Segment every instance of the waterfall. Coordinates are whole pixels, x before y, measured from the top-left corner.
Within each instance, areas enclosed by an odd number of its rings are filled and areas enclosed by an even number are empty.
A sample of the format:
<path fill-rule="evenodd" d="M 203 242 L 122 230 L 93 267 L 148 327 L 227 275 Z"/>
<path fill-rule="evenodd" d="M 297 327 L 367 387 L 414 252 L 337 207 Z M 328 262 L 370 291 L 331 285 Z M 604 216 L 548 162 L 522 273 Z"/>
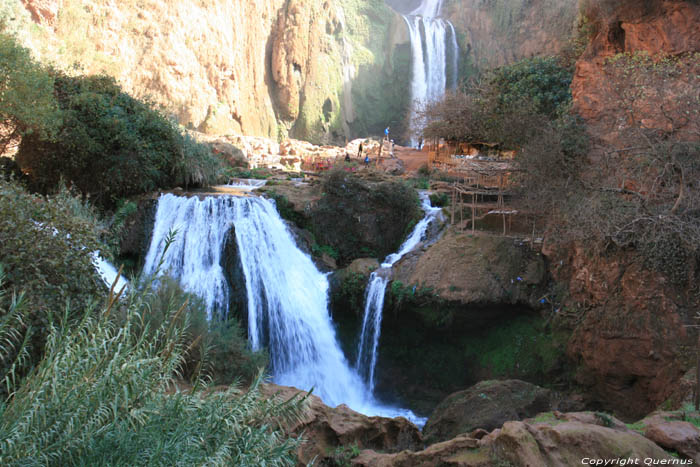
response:
<path fill-rule="evenodd" d="M 373 393 L 375 385 L 375 370 L 377 359 L 385 293 L 391 274 L 392 266 L 408 253 L 415 249 L 420 242 L 424 241 L 428 227 L 433 221 L 442 216 L 441 209 L 431 207 L 429 198 L 426 193 L 421 193 L 422 209 L 425 213 L 424 218 L 416 225 L 411 233 L 401 246 L 398 252 L 387 256 L 380 268 L 371 274 L 365 294 L 365 304 L 363 320 L 357 353 L 356 367 L 360 375 L 364 378 Z"/>
<path fill-rule="evenodd" d="M 328 282 L 326 276 L 318 271 L 311 259 L 300 250 L 276 210 L 273 202 L 262 198 L 225 196 L 203 198 L 166 195 L 159 197 L 153 234 L 144 269 L 147 274 L 154 272 L 163 253 L 165 238 L 172 229 L 178 230 L 175 240 L 164 256 L 163 270 L 178 280 L 186 290 L 203 298 L 211 317 L 214 312 L 226 316 L 230 292 L 222 261 L 225 242 L 234 235 L 245 280 L 247 303 L 249 340 L 253 349 L 267 348 L 270 355 L 272 375 L 275 383 L 313 390 L 326 404 L 334 406 L 343 403 L 358 411 L 369 415 L 404 416 L 419 424 L 425 422 L 409 411 L 379 404 L 355 370 L 348 363 L 338 343 L 328 307 Z"/>
<path fill-rule="evenodd" d="M 458 67 L 458 47 L 455 30 L 451 23 L 438 18 L 442 4 L 442 0 L 423 0 L 420 6 L 408 15 L 403 15 L 408 28 L 412 52 L 412 80 L 411 87 L 412 109 L 412 118 L 415 117 L 417 106 L 436 101 L 444 95 L 448 85 L 452 88 L 456 88 Z M 411 145 L 416 147 L 417 143 L 415 136 L 411 138 Z M 448 62 L 452 72 L 448 82 Z"/>

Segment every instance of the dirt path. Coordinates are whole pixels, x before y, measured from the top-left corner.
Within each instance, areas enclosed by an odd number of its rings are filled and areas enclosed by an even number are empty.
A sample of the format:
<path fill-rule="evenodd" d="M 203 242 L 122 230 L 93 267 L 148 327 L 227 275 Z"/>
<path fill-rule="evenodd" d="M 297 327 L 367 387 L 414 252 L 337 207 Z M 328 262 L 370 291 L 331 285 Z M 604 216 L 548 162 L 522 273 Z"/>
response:
<path fill-rule="evenodd" d="M 418 170 L 422 165 L 427 164 L 429 160 L 427 152 L 423 152 L 415 149 L 396 145 L 394 148 L 394 152 L 397 158 L 399 158 L 404 164 L 406 172 L 413 172 Z"/>

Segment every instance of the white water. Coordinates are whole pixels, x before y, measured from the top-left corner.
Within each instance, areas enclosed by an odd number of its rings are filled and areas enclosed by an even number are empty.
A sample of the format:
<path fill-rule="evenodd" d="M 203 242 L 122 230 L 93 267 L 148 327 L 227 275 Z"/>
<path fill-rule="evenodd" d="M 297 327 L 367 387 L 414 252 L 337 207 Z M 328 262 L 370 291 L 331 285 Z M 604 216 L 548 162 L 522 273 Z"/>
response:
<path fill-rule="evenodd" d="M 412 108 L 412 114 L 414 118 L 418 107 L 435 101 L 443 96 L 448 86 L 448 59 L 450 63 L 452 72 L 449 81 L 449 85 L 454 88 L 457 83 L 458 55 L 458 47 L 455 30 L 451 23 L 438 18 L 442 4 L 442 0 L 424 0 L 419 7 L 408 15 L 404 15 L 404 19 L 408 27 L 412 51 L 412 81 L 411 86 Z M 417 143 L 415 136 L 411 140 L 412 145 L 416 147 Z"/>
<path fill-rule="evenodd" d="M 117 281 L 113 291 L 117 293 L 123 289 L 126 290 L 128 287 L 128 282 L 124 277 L 120 275 L 117 269 L 109 262 L 102 257 L 99 251 L 94 251 L 92 254 L 92 261 L 98 273 L 106 285 L 110 287 Z"/>
<path fill-rule="evenodd" d="M 338 343 L 328 309 L 328 282 L 325 275 L 318 271 L 310 258 L 297 248 L 292 236 L 279 216 L 272 202 L 261 198 L 223 196 L 200 199 L 179 197 L 167 193 L 159 198 L 153 234 L 144 270 L 148 274 L 154 272 L 163 253 L 164 239 L 173 228 L 178 230 L 177 236 L 164 257 L 164 269 L 180 281 L 185 289 L 203 298 L 211 315 L 215 311 L 223 315 L 228 312 L 229 290 L 221 260 L 227 235 L 233 230 L 246 283 L 250 343 L 253 349 L 269 348 L 273 378 L 276 383 L 314 391 L 326 404 L 334 406 L 343 403 L 362 413 L 392 417 L 403 416 L 418 424 L 426 422 L 409 411 L 379 404 L 359 375 L 348 363 Z"/>
<path fill-rule="evenodd" d="M 244 179 L 234 178 L 227 184 L 222 186 L 229 188 L 233 188 L 245 191 L 253 191 L 266 185 L 267 180 L 253 179 Z"/>
<path fill-rule="evenodd" d="M 425 213 L 424 217 L 414 228 L 411 234 L 400 247 L 399 252 L 389 255 L 382 264 L 380 268 L 371 274 L 365 294 L 365 305 L 362 328 L 358 346 L 356 367 L 373 393 L 375 385 L 375 369 L 377 360 L 385 293 L 391 274 L 391 267 L 404 256 L 416 248 L 420 242 L 425 240 L 425 236 L 430 223 L 442 215 L 441 209 L 431 207 L 429 198 L 426 193 L 421 193 L 422 207 Z"/>

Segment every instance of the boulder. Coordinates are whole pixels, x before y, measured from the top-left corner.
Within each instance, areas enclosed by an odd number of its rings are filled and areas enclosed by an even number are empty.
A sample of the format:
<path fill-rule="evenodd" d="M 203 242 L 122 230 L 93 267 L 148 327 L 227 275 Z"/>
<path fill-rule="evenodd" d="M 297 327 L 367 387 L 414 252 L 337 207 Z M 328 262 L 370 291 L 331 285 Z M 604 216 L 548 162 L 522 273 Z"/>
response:
<path fill-rule="evenodd" d="M 380 453 L 370 450 L 363 450 L 352 462 L 352 466 L 373 467 L 433 467 L 437 465 L 444 466 L 487 467 L 493 465 L 487 453 L 476 450 L 479 441 L 466 435 L 462 435 L 445 442 L 434 444 L 422 451 L 417 452 L 405 451 L 395 454 Z"/>
<path fill-rule="evenodd" d="M 323 462 L 330 459 L 335 449 L 341 446 L 355 446 L 360 449 L 371 449 L 386 452 L 396 452 L 409 449 L 416 450 L 422 447 L 422 439 L 419 429 L 405 418 L 397 418 L 369 417 L 354 411 L 345 405 L 332 408 L 325 405 L 318 397 L 312 395 L 307 398 L 308 404 L 307 409 L 301 418 L 288 427 L 291 433 L 302 436 L 307 440 L 297 451 L 299 463 L 305 465 L 315 459 L 318 464 L 324 465 Z M 266 394 L 271 395 L 276 394 L 285 400 L 306 392 L 294 388 L 267 384 L 263 389 Z"/>
<path fill-rule="evenodd" d="M 436 407 L 425 426 L 423 431 L 426 443 L 430 444 L 450 439 L 459 434 L 468 433 L 480 428 L 489 431 L 502 426 L 504 422 L 511 420 L 520 420 L 550 410 L 551 396 L 550 391 L 532 384 L 517 380 L 504 380 L 502 381 L 483 381 L 466 390 L 455 393 L 449 396 Z"/>
<path fill-rule="evenodd" d="M 581 465 L 583 459 L 605 459 L 626 458 L 639 459 L 640 464 L 645 459 L 673 459 L 663 449 L 634 431 L 624 428 L 610 427 L 576 421 L 562 421 L 556 424 L 516 422 L 506 422 L 502 429 L 494 431 L 490 436 L 481 440 L 482 447 L 487 444 L 493 457 L 517 466 L 566 466 Z"/>
<path fill-rule="evenodd" d="M 653 441 L 664 449 L 677 451 L 683 458 L 692 459 L 695 464 L 700 464 L 700 429 L 696 426 L 686 421 L 680 419 L 681 415 L 677 412 L 676 413 L 664 412 L 657 412 L 646 418 L 640 423 L 645 426 L 644 431 L 645 437 Z"/>

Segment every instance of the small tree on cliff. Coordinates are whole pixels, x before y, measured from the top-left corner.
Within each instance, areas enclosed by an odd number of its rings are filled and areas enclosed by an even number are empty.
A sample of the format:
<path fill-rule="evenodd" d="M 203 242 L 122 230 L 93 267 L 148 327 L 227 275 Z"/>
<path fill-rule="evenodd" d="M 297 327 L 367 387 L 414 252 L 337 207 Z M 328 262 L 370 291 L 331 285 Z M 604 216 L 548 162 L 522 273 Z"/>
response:
<path fill-rule="evenodd" d="M 22 136 L 33 133 L 50 140 L 55 137 L 61 121 L 61 113 L 53 93 L 54 82 L 46 70 L 36 63 L 32 58 L 28 50 L 18 45 L 14 38 L 6 34 L 0 33 L 0 155 L 6 152 L 12 144 L 16 144 Z"/>

